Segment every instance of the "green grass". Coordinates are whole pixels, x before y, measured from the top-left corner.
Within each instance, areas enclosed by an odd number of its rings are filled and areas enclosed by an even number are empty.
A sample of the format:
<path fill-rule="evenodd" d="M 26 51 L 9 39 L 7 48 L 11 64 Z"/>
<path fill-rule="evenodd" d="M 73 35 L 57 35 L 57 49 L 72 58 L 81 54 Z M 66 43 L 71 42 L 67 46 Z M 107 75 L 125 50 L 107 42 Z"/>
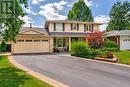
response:
<path fill-rule="evenodd" d="M 17 68 L 10 63 L 7 57 L 8 56 L 0 56 L 0 87 L 53 87 L 49 85 L 48 84 L 41 81 L 36 78 L 31 76 L 25 72 Z"/>
<path fill-rule="evenodd" d="M 124 50 L 126 51 L 115 52 L 114 54 L 118 57 L 119 61 L 119 63 L 130 65 L 130 51 L 128 51 Z"/>

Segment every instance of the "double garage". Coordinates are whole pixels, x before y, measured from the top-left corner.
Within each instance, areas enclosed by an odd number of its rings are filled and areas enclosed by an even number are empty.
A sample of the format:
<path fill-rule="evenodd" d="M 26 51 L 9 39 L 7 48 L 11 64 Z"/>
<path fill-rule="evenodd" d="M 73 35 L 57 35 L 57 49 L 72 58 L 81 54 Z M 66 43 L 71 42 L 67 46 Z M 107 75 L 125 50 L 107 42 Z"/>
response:
<path fill-rule="evenodd" d="M 16 39 L 16 43 L 12 43 L 11 46 L 11 53 L 15 54 L 26 53 L 48 53 L 52 52 L 52 46 L 51 41 L 52 43 L 52 38 L 47 35 L 47 34 L 40 31 L 34 30 L 30 30 L 28 31 L 22 32 L 22 34 L 19 34 Z"/>

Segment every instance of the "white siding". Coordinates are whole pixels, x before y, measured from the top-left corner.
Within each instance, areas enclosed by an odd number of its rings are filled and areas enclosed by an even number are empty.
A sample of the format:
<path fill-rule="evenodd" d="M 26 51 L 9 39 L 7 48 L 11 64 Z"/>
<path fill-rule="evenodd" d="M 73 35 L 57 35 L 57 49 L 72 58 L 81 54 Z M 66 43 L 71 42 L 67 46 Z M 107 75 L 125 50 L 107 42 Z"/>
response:
<path fill-rule="evenodd" d="M 130 36 L 120 36 L 120 50 L 130 50 Z"/>

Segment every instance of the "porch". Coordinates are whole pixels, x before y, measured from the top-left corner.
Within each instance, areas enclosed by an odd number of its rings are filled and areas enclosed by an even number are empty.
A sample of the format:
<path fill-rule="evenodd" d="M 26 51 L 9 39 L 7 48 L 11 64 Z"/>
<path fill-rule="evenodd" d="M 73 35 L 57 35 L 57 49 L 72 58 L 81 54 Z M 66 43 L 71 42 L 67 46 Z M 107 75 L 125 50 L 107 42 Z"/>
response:
<path fill-rule="evenodd" d="M 53 40 L 54 40 L 53 43 L 54 41 L 53 46 L 53 51 L 56 52 L 67 52 L 71 51 L 71 44 L 74 42 L 86 42 L 86 37 L 54 37 Z"/>

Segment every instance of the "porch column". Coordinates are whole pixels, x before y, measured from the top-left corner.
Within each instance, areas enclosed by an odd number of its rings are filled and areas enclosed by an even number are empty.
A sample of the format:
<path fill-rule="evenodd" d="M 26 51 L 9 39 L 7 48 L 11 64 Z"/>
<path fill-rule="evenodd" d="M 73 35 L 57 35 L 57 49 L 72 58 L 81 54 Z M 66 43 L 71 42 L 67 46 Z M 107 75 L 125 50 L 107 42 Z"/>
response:
<path fill-rule="evenodd" d="M 50 37 L 49 40 L 49 49 L 50 53 L 53 53 L 53 47 L 54 49 L 53 44 L 54 40 L 53 42 L 53 37 Z"/>
<path fill-rule="evenodd" d="M 69 37 L 69 51 L 71 51 L 71 37 Z"/>

